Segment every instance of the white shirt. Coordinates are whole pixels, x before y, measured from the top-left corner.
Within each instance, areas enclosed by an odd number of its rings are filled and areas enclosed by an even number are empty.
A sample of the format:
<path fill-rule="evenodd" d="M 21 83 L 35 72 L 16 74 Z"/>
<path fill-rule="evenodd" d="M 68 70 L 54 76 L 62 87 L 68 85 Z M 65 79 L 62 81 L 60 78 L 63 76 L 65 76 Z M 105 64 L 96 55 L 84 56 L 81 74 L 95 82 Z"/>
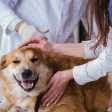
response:
<path fill-rule="evenodd" d="M 42 28 L 48 28 L 49 30 L 49 31 L 46 35 L 49 41 L 52 42 L 58 43 L 69 42 L 73 42 L 73 38 L 72 33 L 74 29 L 82 17 L 83 13 L 84 13 L 87 2 L 87 0 L 0 0 L 0 23 L 3 29 L 3 35 L 1 41 L 0 52 L 0 56 L 4 55 L 5 54 L 18 46 L 19 43 L 21 43 L 22 39 L 19 35 L 15 32 L 14 31 L 9 34 L 7 33 L 8 31 L 7 27 L 9 27 L 11 22 L 17 21 L 21 21 L 21 19 L 37 27 Z"/>
<path fill-rule="evenodd" d="M 98 79 L 104 76 L 106 76 L 107 72 L 111 72 L 112 70 L 112 29 L 111 27 L 108 35 L 108 38 L 107 47 L 103 47 L 102 45 L 100 46 L 96 49 L 96 54 L 98 55 L 95 55 L 93 51 L 90 49 L 92 44 L 93 45 L 97 42 L 86 42 L 85 45 L 85 58 L 93 58 L 97 57 L 96 59 L 85 64 L 78 66 L 74 67 L 73 70 L 73 75 L 75 80 L 78 84 L 82 85 L 88 82 L 97 80 Z"/>

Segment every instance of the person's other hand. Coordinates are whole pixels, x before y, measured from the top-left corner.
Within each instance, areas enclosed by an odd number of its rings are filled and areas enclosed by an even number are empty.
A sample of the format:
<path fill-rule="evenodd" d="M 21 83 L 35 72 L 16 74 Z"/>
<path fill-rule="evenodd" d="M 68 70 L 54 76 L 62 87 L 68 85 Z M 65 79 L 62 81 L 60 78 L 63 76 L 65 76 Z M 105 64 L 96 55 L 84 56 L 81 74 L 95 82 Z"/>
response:
<path fill-rule="evenodd" d="M 47 86 L 48 90 L 45 94 L 42 99 L 42 102 L 43 106 L 48 106 L 53 103 L 55 103 L 56 104 L 60 99 L 64 92 L 64 91 L 66 88 L 70 80 L 73 79 L 72 70 L 67 70 L 63 71 L 60 71 L 55 74 L 54 75 L 50 80 Z"/>
<path fill-rule="evenodd" d="M 43 28 L 45 29 L 41 29 L 27 23 L 23 21 L 22 21 L 16 25 L 16 30 L 18 34 L 22 37 L 22 40 L 23 42 L 28 39 L 34 36 L 36 36 L 45 37 L 45 33 L 46 33 L 50 30 Z"/>
<path fill-rule="evenodd" d="M 35 36 L 33 37 L 28 39 L 19 45 L 19 48 L 21 48 L 25 46 L 29 46 L 31 48 L 39 48 L 45 51 L 52 51 L 52 44 L 49 42 L 44 38 L 40 36 Z"/>

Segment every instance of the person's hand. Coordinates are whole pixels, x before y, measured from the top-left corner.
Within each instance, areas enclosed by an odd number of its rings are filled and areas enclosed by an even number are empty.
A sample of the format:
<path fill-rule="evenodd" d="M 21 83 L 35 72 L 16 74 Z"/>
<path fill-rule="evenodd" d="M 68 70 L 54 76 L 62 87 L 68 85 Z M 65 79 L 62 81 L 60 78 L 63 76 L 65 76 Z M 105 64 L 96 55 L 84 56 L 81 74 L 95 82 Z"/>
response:
<path fill-rule="evenodd" d="M 45 36 L 45 35 L 43 34 L 48 32 L 48 29 L 40 29 L 26 23 L 27 22 L 21 21 L 23 22 L 18 23 L 16 27 L 16 31 L 19 33 L 22 38 L 22 42 L 19 46 L 19 48 L 21 48 L 25 46 L 29 46 L 31 48 L 39 48 L 46 51 L 51 51 L 52 49 L 52 44 L 48 42 L 46 37 Z"/>
<path fill-rule="evenodd" d="M 34 36 L 39 36 L 44 38 L 45 37 L 45 33 L 46 33 L 50 30 L 43 28 L 45 29 L 41 29 L 27 23 L 23 21 L 21 21 L 21 22 L 17 24 L 15 29 L 18 34 L 22 37 L 22 40 L 23 42 L 28 39 Z"/>
<path fill-rule="evenodd" d="M 52 104 L 53 103 L 55 103 L 56 104 L 60 99 L 64 92 L 64 91 L 66 88 L 70 80 L 73 79 L 72 70 L 66 70 L 64 71 L 60 71 L 55 74 L 54 75 L 50 80 L 47 86 L 48 90 L 45 94 L 42 99 L 42 102 L 43 106 L 48 106 Z"/>
<path fill-rule="evenodd" d="M 21 48 L 25 46 L 29 46 L 31 48 L 39 48 L 45 51 L 52 51 L 52 44 L 45 39 L 45 38 L 37 36 L 30 38 L 25 41 L 19 45 L 19 48 Z"/>

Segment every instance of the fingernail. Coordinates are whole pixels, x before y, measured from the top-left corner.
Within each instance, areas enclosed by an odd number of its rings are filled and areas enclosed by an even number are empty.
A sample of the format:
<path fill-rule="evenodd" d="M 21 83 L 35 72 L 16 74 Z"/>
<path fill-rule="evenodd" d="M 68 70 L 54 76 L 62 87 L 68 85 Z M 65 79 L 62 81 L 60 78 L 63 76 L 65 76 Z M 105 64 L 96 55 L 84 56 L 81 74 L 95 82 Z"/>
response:
<path fill-rule="evenodd" d="M 45 104 L 43 104 L 43 107 L 45 107 Z"/>
<path fill-rule="evenodd" d="M 53 103 L 56 104 L 57 104 L 57 102 Z"/>
<path fill-rule="evenodd" d="M 49 104 L 48 102 L 47 106 L 48 108 Z"/>

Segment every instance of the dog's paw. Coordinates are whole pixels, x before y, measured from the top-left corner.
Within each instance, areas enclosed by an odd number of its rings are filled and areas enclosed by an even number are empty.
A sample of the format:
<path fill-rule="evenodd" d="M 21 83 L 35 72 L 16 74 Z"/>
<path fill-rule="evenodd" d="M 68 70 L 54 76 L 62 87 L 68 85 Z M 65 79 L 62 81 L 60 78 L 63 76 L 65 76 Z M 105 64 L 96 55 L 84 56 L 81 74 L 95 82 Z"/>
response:
<path fill-rule="evenodd" d="M 107 112 L 112 112 L 112 107 L 108 107 Z"/>

